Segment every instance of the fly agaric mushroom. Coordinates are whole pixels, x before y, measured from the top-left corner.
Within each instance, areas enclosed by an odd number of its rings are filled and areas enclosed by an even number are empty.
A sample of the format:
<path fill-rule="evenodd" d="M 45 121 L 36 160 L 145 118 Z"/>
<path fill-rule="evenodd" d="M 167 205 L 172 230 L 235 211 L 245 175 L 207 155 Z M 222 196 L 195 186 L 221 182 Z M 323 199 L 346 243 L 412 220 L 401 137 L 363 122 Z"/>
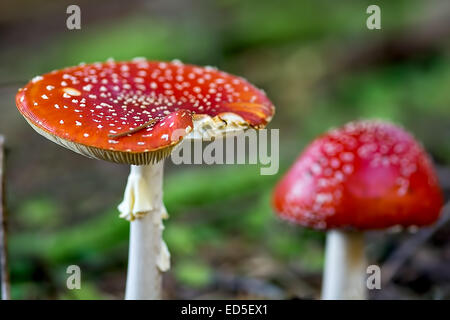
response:
<path fill-rule="evenodd" d="M 210 67 L 200 67 L 175 61 L 170 63 L 136 59 L 130 62 L 116 62 L 112 61 L 77 66 L 55 71 L 35 78 L 17 93 L 16 102 L 19 111 L 36 131 L 52 141 L 87 157 L 132 165 L 123 201 L 118 207 L 122 217 L 130 221 L 130 244 L 126 299 L 161 299 L 161 273 L 170 268 L 169 252 L 162 239 L 162 221 L 167 215 L 162 199 L 163 159 L 169 155 L 173 147 L 186 137 L 203 138 L 203 131 L 208 132 L 210 137 L 220 136 L 231 131 L 241 131 L 251 128 L 263 128 L 270 120 L 274 112 L 274 107 L 264 94 L 245 80 Z"/>
<path fill-rule="evenodd" d="M 443 200 L 436 176 L 429 158 L 426 153 L 410 134 L 390 123 L 378 121 L 361 121 L 350 123 L 339 129 L 332 130 L 318 138 L 310 144 L 275 188 L 273 199 L 273 206 L 280 217 L 304 226 L 321 230 L 328 230 L 326 246 L 325 265 L 322 293 L 323 299 L 364 299 L 366 290 L 366 265 L 363 232 L 370 229 L 381 229 L 396 226 L 406 227 L 428 225 L 438 219 Z"/>

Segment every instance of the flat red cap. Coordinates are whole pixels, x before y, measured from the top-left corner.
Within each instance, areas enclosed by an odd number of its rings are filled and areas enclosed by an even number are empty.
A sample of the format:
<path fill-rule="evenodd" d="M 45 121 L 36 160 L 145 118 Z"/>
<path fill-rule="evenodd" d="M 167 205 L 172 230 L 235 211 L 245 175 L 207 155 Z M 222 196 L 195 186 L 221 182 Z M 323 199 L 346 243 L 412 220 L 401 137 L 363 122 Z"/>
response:
<path fill-rule="evenodd" d="M 162 158 L 170 153 L 171 148 L 193 129 L 193 117 L 204 115 L 215 117 L 230 113 L 240 116 L 249 127 L 262 128 L 270 121 L 275 109 L 263 92 L 259 90 L 240 77 L 233 76 L 210 67 L 201 67 L 174 62 L 159 62 L 137 59 L 130 62 L 117 62 L 111 61 L 77 66 L 55 71 L 35 78 L 19 91 L 16 97 L 16 102 L 18 109 L 35 130 L 55 142 L 87 156 L 116 162 L 132 164 L 146 164 Z"/>
<path fill-rule="evenodd" d="M 389 123 L 377 121 L 361 121 L 350 123 L 339 129 L 333 130 L 318 138 L 309 145 L 276 187 L 273 197 L 273 205 L 279 216 L 304 226 L 320 229 L 341 228 L 370 229 L 379 229 L 398 225 L 403 226 L 420 226 L 433 223 L 438 217 L 444 201 L 430 160 L 423 148 L 404 130 Z"/>

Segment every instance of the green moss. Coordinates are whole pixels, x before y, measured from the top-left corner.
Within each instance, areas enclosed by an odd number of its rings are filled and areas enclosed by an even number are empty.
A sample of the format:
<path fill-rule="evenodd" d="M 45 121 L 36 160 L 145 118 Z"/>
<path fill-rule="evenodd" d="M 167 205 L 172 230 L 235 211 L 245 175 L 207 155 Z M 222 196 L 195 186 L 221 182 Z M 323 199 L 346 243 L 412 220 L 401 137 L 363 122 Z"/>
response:
<path fill-rule="evenodd" d="M 27 228 L 51 228 L 58 225 L 61 220 L 61 209 L 58 203 L 54 199 L 46 197 L 40 197 L 36 198 L 32 198 L 25 201 L 18 209 L 15 218 L 21 225 Z"/>
<path fill-rule="evenodd" d="M 182 284 L 193 287 L 203 287 L 207 285 L 211 281 L 212 275 L 212 271 L 210 267 L 206 264 L 198 260 L 194 261 L 178 261 L 177 265 L 175 266 L 174 271 L 176 277 L 178 281 Z"/>

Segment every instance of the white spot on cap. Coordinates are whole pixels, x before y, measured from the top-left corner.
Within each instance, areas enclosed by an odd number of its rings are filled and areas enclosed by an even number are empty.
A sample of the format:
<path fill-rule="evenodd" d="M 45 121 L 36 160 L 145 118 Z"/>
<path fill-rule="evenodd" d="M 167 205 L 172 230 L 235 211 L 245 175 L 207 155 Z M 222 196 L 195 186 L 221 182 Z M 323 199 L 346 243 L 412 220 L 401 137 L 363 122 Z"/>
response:
<path fill-rule="evenodd" d="M 72 96 L 77 96 L 81 95 L 81 92 L 78 90 L 77 89 L 68 87 L 69 88 L 63 88 L 64 93 L 66 93 Z"/>
<path fill-rule="evenodd" d="M 41 76 L 37 76 L 32 79 L 32 83 L 35 83 L 42 80 L 44 78 Z"/>
<path fill-rule="evenodd" d="M 83 88 L 83 90 L 88 92 L 92 89 L 92 85 L 90 84 L 83 86 L 82 90 Z"/>
<path fill-rule="evenodd" d="M 342 169 L 345 174 L 349 174 L 353 173 L 353 166 L 349 164 L 347 164 L 343 166 Z"/>

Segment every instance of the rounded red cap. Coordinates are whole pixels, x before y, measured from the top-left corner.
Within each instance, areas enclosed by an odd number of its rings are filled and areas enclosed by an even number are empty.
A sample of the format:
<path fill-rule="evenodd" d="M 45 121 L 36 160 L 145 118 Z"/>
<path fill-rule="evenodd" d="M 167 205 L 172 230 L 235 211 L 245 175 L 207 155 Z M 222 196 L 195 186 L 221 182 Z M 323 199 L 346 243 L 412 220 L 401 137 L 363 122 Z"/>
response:
<path fill-rule="evenodd" d="M 259 128 L 264 127 L 270 120 L 274 112 L 274 107 L 263 92 L 253 86 L 245 80 L 210 67 L 201 67 L 174 62 L 160 62 L 137 59 L 129 62 L 113 62 L 86 64 L 55 71 L 35 78 L 19 91 L 16 97 L 16 103 L 20 112 L 35 130 L 55 142 L 87 156 L 116 162 L 132 164 L 145 164 L 156 161 L 168 155 L 173 146 L 193 129 L 195 117 L 203 116 L 218 117 L 226 124 L 221 115 L 233 114 L 250 127 Z"/>
<path fill-rule="evenodd" d="M 339 129 L 332 130 L 313 141 L 300 156 L 275 188 L 273 199 L 273 205 L 279 216 L 301 225 L 318 229 L 344 228 L 367 229 L 377 229 L 395 226 L 420 226 L 430 224 L 437 220 L 443 203 L 443 197 L 431 161 L 419 143 L 406 131 L 392 124 L 379 121 L 360 121 L 350 123 Z"/>

